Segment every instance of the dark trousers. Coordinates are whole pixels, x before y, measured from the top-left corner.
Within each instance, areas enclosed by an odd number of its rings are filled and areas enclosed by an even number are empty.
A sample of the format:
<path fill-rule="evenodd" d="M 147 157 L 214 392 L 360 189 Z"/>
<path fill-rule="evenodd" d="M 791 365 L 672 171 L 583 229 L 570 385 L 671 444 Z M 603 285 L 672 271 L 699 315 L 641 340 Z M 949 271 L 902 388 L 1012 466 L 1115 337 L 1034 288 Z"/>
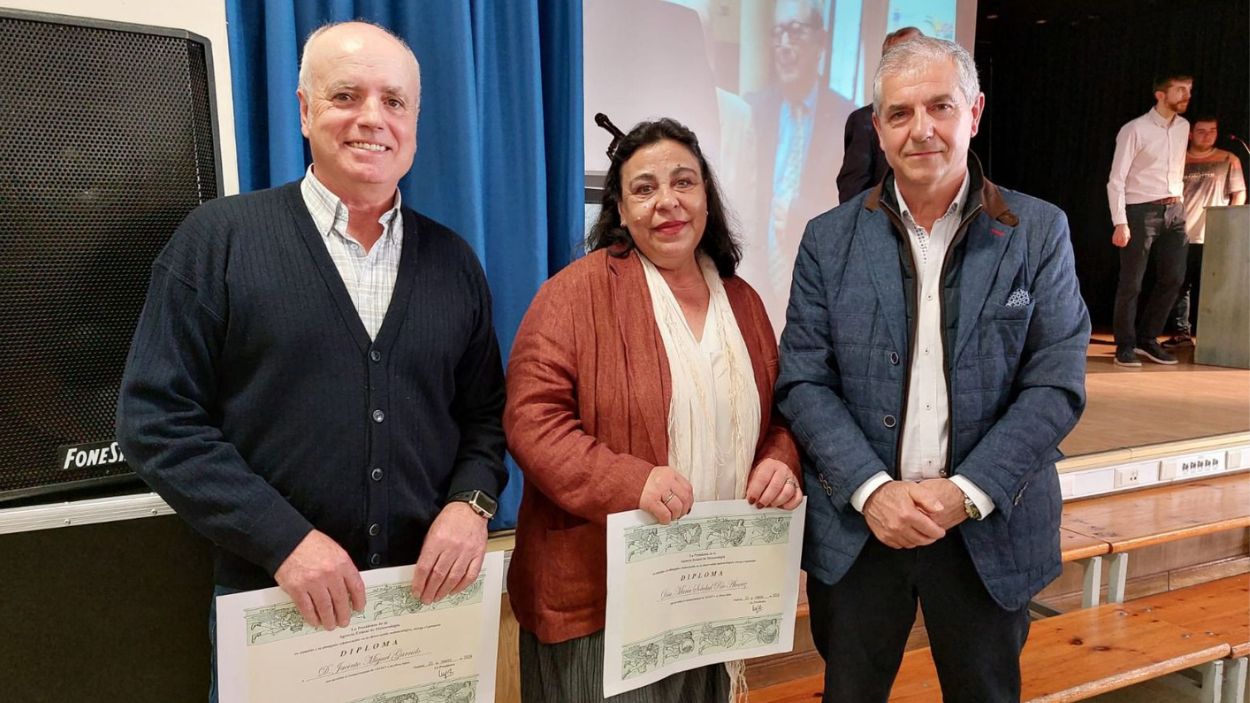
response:
<path fill-rule="evenodd" d="M 979 579 L 957 528 L 931 546 L 907 550 L 894 550 L 871 538 L 849 571 L 837 584 L 830 586 L 809 577 L 807 584 L 814 644 L 826 663 L 823 703 L 886 703 L 920 602 L 945 702 L 985 703 L 1018 701 L 1020 697 L 1019 656 L 1030 630 L 1027 608 L 1007 612 L 994 602 Z"/>
<path fill-rule="evenodd" d="M 1184 207 L 1180 202 L 1170 205 L 1140 204 L 1126 206 L 1126 213 L 1131 236 L 1128 245 L 1120 249 L 1120 269 L 1115 302 L 1113 327 L 1117 348 L 1134 347 L 1141 341 L 1153 340 L 1161 333 L 1169 313 L 1173 308 L 1185 275 L 1187 242 L 1184 227 Z M 1145 306 L 1138 316 L 1138 299 L 1147 265 L 1152 255 L 1155 259 L 1155 282 Z"/>
<path fill-rule="evenodd" d="M 1203 245 L 1190 243 L 1186 246 L 1188 250 L 1186 274 L 1172 314 L 1172 323 L 1177 333 L 1192 334 L 1196 331 L 1198 299 L 1200 288 L 1201 268 Z"/>

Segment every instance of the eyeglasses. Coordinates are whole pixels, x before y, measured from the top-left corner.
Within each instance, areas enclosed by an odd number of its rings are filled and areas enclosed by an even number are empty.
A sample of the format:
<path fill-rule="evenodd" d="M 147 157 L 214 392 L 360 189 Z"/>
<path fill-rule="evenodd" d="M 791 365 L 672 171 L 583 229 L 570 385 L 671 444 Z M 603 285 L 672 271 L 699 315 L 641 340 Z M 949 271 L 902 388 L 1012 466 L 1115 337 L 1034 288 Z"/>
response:
<path fill-rule="evenodd" d="M 791 21 L 786 23 L 775 25 L 772 34 L 774 43 L 781 43 L 788 34 L 791 42 L 807 42 L 823 30 L 822 25 Z"/>

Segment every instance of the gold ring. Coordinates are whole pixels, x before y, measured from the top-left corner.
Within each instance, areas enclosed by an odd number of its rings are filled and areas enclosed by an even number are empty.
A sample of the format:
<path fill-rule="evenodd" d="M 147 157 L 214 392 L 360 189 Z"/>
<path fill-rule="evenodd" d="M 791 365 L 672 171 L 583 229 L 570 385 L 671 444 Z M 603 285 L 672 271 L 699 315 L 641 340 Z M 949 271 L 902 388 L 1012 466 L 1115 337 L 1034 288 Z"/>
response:
<path fill-rule="evenodd" d="M 793 485 L 796 489 L 798 486 L 797 482 L 791 477 L 786 479 L 785 483 L 789 485 Z"/>
<path fill-rule="evenodd" d="M 668 496 L 663 499 L 662 503 L 667 506 L 672 499 L 676 497 L 674 491 L 670 490 Z"/>

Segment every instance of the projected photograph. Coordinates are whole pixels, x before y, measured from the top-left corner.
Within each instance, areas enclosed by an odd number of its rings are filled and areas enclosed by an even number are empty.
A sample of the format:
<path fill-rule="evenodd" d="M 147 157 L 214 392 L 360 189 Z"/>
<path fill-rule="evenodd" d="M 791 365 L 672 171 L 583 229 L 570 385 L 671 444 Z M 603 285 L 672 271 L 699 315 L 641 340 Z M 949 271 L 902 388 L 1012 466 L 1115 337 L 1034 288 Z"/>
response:
<path fill-rule="evenodd" d="M 611 137 L 592 120 L 601 111 L 623 130 L 646 118 L 673 117 L 695 131 L 735 219 L 745 258 L 739 273 L 761 294 L 778 335 L 782 327 L 795 255 L 807 221 L 838 204 L 837 176 L 843 160 L 845 126 L 850 113 L 871 101 L 871 82 L 886 34 L 910 25 L 927 34 L 971 44 L 976 0 L 587 0 L 584 6 L 585 108 L 585 157 L 588 185 L 596 184 L 609 165 L 605 152 Z M 597 214 L 594 204 L 588 202 L 588 222 Z"/>

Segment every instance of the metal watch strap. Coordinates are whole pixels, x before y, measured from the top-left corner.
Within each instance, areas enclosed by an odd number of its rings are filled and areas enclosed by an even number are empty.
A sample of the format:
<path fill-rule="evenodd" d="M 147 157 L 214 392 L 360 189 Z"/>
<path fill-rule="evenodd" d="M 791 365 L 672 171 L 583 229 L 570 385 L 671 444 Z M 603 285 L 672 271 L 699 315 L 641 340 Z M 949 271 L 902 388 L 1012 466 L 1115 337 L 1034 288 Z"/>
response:
<path fill-rule="evenodd" d="M 964 506 L 965 512 L 970 519 L 980 521 L 983 517 L 980 510 L 974 501 L 970 497 L 965 494 L 964 499 Z"/>

